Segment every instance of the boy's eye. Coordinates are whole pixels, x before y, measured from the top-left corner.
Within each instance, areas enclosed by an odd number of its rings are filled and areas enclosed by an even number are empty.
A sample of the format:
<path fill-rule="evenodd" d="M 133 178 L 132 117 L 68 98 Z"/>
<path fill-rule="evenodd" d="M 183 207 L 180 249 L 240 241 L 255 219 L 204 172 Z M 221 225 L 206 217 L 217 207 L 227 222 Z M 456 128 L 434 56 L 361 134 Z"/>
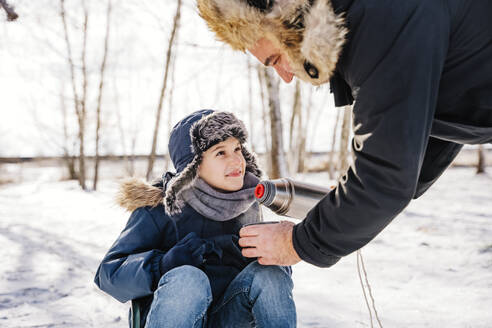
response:
<path fill-rule="evenodd" d="M 241 147 L 237 147 L 235 150 L 236 152 L 241 150 Z"/>
<path fill-rule="evenodd" d="M 218 152 L 217 152 L 216 156 L 221 156 L 225 154 L 225 152 L 224 151 L 220 151 Z"/>

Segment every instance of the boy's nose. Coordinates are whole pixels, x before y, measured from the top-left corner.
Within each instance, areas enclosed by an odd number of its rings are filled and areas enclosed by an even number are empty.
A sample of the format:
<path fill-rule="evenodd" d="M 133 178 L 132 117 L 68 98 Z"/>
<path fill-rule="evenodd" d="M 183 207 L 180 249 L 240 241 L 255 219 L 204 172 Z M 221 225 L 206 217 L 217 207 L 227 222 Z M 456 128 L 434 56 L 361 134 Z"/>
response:
<path fill-rule="evenodd" d="M 241 156 L 237 154 L 233 154 L 235 155 L 231 156 L 231 163 L 234 164 L 241 164 L 242 162 L 242 156 Z"/>

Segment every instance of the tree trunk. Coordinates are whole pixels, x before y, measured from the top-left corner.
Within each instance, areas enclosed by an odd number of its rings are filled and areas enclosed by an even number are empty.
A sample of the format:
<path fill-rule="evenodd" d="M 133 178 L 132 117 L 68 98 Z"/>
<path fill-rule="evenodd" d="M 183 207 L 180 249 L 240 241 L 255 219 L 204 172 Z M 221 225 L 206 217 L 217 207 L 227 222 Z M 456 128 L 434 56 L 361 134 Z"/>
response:
<path fill-rule="evenodd" d="M 296 80 L 292 112 L 290 121 L 289 132 L 289 139 L 288 156 L 287 154 L 289 173 L 297 173 L 299 167 L 300 145 L 303 132 L 302 119 L 301 106 L 301 96 L 300 85 L 299 80 Z"/>
<path fill-rule="evenodd" d="M 255 141 L 253 139 L 255 135 L 254 126 L 254 120 L 253 99 L 252 86 L 253 82 L 252 73 L 252 65 L 250 61 L 250 57 L 248 56 L 247 62 L 248 78 L 248 97 L 249 101 L 248 103 L 249 125 L 249 133 L 250 138 L 249 138 L 251 146 L 251 150 L 255 153 L 255 145 L 253 141 Z"/>
<path fill-rule="evenodd" d="M 96 190 L 97 188 L 100 158 L 99 157 L 100 136 L 101 120 L 101 105 L 103 92 L 105 71 L 108 51 L 109 37 L 110 27 L 111 5 L 111 0 L 108 0 L 106 20 L 106 32 L 104 44 L 104 50 L 102 63 L 100 69 L 100 79 L 97 102 L 97 108 L 96 113 L 97 117 L 96 130 L 96 141 L 95 139 L 96 146 L 95 159 L 94 170 L 93 189 Z"/>
<path fill-rule="evenodd" d="M 268 119 L 268 115 L 267 110 L 265 104 L 266 103 L 264 90 L 265 86 L 265 67 L 261 66 L 257 66 L 257 70 L 260 89 L 260 94 L 262 110 L 262 121 L 267 123 Z M 263 127 L 263 134 L 265 146 L 265 150 L 264 157 L 266 159 L 267 173 L 269 175 L 271 175 L 272 166 L 271 162 L 270 149 L 270 139 L 271 133 L 268 133 L 268 125 L 264 124 Z"/>
<path fill-rule="evenodd" d="M 148 165 L 146 175 L 146 179 L 150 180 L 152 173 L 155 160 L 156 151 L 158 136 L 160 120 L 162 109 L 164 97 L 167 85 L 167 81 L 169 70 L 169 64 L 171 59 L 173 46 L 176 34 L 179 24 L 181 8 L 182 0 L 177 1 L 176 13 L 174 17 L 173 27 L 172 29 L 167 51 L 165 65 L 165 71 L 163 81 L 156 113 L 156 119 L 154 129 L 152 145 L 151 152 L 149 155 Z"/>
<path fill-rule="evenodd" d="M 350 135 L 351 123 L 351 116 L 352 106 L 345 106 L 342 126 L 339 155 L 340 153 L 339 164 L 339 175 L 343 175 L 348 168 L 349 164 L 349 159 L 350 153 L 348 148 Z"/>
<path fill-rule="evenodd" d="M 288 174 L 284 153 L 283 140 L 283 133 L 281 115 L 279 93 L 279 81 L 271 70 L 267 69 L 265 72 L 265 79 L 268 91 L 269 99 L 270 120 L 271 132 L 271 150 L 272 172 L 270 178 L 274 179 L 287 176 Z"/>
<path fill-rule="evenodd" d="M 88 86 L 87 67 L 86 61 L 87 45 L 88 23 L 88 11 L 84 1 L 84 12 L 83 35 L 82 62 L 82 76 L 83 82 L 81 103 L 79 121 L 79 183 L 83 190 L 87 190 L 86 183 L 86 177 L 85 154 L 85 131 L 86 115 L 87 93 Z"/>
<path fill-rule="evenodd" d="M 129 158 L 127 152 L 127 146 L 126 137 L 127 133 L 124 131 L 120 105 L 119 102 L 119 94 L 117 80 L 114 75 L 112 83 L 114 90 L 114 98 L 113 102 L 114 104 L 117 122 L 117 126 L 119 135 L 119 139 L 121 143 L 122 154 L 125 167 L 125 172 L 131 176 L 135 173 L 132 171 L 132 166 L 130 163 Z"/>
<path fill-rule="evenodd" d="M 73 155 L 70 155 L 69 146 L 69 140 L 70 138 L 68 132 L 67 113 L 64 95 L 64 88 L 62 85 L 61 101 L 61 105 L 63 133 L 63 160 L 66 166 L 69 180 L 74 180 L 78 179 L 75 168 L 75 159 Z"/>
<path fill-rule="evenodd" d="M 176 52 L 175 52 L 172 59 L 171 66 L 171 85 L 168 100 L 169 115 L 168 116 L 167 126 L 168 136 L 170 136 L 172 129 L 172 124 L 173 102 L 173 94 L 175 82 L 175 76 L 176 60 L 177 56 Z M 170 160 L 171 162 L 170 156 L 169 149 L 167 152 L 167 156 L 165 158 L 165 162 L 164 169 L 166 172 L 169 168 Z"/>
<path fill-rule="evenodd" d="M 334 159 L 336 144 L 337 135 L 340 118 L 341 109 L 337 108 L 337 112 L 335 121 L 333 129 L 333 134 L 332 139 L 331 150 L 329 155 L 328 164 L 328 168 L 329 178 L 331 179 L 335 179 L 336 164 L 334 160 Z"/>
<path fill-rule="evenodd" d="M 305 170 L 306 148 L 306 129 L 305 124 L 303 121 L 302 109 L 300 109 L 299 116 L 299 124 L 298 129 L 299 131 L 298 136 L 299 134 L 297 149 L 297 157 L 296 162 L 297 160 L 297 166 L 296 171 L 299 172 L 303 173 Z M 305 110 L 309 111 L 311 105 L 307 105 Z"/>
<path fill-rule="evenodd" d="M 478 148 L 478 156 L 477 169 L 476 173 L 479 174 L 484 173 L 485 171 L 485 153 L 483 145 L 479 145 Z"/>
<path fill-rule="evenodd" d="M 312 109 L 312 100 L 313 88 L 311 87 L 307 98 L 308 100 L 307 104 L 304 107 L 304 111 L 301 106 L 300 121 L 300 126 L 302 129 L 302 131 L 300 139 L 298 161 L 298 165 L 297 172 L 305 172 L 306 168 L 305 164 L 307 159 L 306 153 L 307 155 L 306 147 L 307 149 L 307 141 L 308 125 L 310 121 L 311 117 Z"/>
<path fill-rule="evenodd" d="M 84 8 L 84 23 L 83 27 L 84 35 L 84 40 L 82 56 L 83 63 L 82 67 L 84 76 L 83 87 L 83 95 L 81 100 L 77 88 L 75 73 L 75 66 L 73 58 L 72 50 L 65 13 L 64 0 L 60 0 L 60 15 L 62 20 L 65 44 L 67 49 L 67 60 L 69 65 L 71 81 L 71 85 L 74 102 L 74 109 L 77 119 L 79 131 L 78 130 L 79 150 L 79 171 L 78 176 L 79 184 L 83 190 L 86 190 L 85 179 L 85 166 L 84 143 L 85 110 L 85 103 L 87 84 L 87 79 L 85 67 L 85 54 L 87 30 L 88 18 L 88 14 L 86 8 Z"/>
<path fill-rule="evenodd" d="M 7 14 L 7 20 L 10 21 L 14 21 L 18 18 L 18 14 L 15 12 L 14 8 L 7 3 L 6 0 L 0 0 L 0 6 L 3 7 L 3 8 Z"/>

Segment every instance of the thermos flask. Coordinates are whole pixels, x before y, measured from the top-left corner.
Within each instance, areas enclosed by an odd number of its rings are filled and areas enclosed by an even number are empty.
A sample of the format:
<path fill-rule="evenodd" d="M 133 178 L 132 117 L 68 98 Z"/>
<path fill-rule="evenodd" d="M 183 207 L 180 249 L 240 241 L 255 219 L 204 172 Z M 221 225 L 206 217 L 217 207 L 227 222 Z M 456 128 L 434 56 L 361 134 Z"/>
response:
<path fill-rule="evenodd" d="M 255 190 L 255 195 L 259 203 L 267 207 L 277 214 L 303 220 L 309 211 L 325 196 L 329 193 L 332 188 L 326 188 L 293 180 L 288 178 L 282 178 L 280 179 L 260 181 Z"/>

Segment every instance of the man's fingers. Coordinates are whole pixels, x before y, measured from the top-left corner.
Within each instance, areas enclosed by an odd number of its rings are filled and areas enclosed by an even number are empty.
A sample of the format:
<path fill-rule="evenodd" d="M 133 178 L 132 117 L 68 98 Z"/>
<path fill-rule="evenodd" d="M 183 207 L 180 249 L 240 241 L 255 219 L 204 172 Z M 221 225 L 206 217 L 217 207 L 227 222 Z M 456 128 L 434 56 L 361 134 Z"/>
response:
<path fill-rule="evenodd" d="M 257 257 L 259 256 L 259 252 L 258 252 L 257 248 L 243 248 L 241 252 L 244 257 L 252 258 L 253 257 Z"/>
<path fill-rule="evenodd" d="M 257 245 L 257 237 L 241 237 L 239 240 L 239 245 L 242 247 L 256 247 Z"/>
<path fill-rule="evenodd" d="M 247 226 L 240 229 L 239 234 L 240 237 L 255 236 L 259 235 L 258 234 L 258 229 L 259 227 L 252 225 L 251 226 Z"/>
<path fill-rule="evenodd" d="M 263 257 L 259 257 L 258 259 L 258 263 L 262 265 L 270 265 L 274 264 L 270 259 Z"/>

